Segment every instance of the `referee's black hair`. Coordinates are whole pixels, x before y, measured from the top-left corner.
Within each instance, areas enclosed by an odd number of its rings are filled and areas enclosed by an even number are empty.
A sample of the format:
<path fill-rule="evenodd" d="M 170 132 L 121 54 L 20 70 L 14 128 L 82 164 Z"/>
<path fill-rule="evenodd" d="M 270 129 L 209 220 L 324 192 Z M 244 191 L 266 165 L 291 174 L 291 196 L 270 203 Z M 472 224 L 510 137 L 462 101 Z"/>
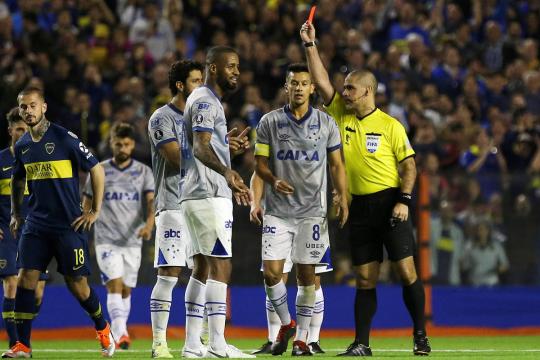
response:
<path fill-rule="evenodd" d="M 220 57 L 224 54 L 226 54 L 233 53 L 238 55 L 238 53 L 234 48 L 227 46 L 214 46 L 209 49 L 206 55 L 206 65 L 215 64 Z"/>
<path fill-rule="evenodd" d="M 178 89 L 176 86 L 176 82 L 181 82 L 185 85 L 191 71 L 196 70 L 203 72 L 204 68 L 202 64 L 198 62 L 190 60 L 180 60 L 173 63 L 169 71 L 168 76 L 169 88 L 173 96 L 178 95 Z"/>
<path fill-rule="evenodd" d="M 122 138 L 129 138 L 133 140 L 135 140 L 135 132 L 134 127 L 130 124 L 126 122 L 119 122 L 114 125 L 111 130 L 111 139 L 115 137 Z"/>
<path fill-rule="evenodd" d="M 8 122 L 9 127 L 10 126 L 15 123 L 22 121 L 23 121 L 23 119 L 20 115 L 19 111 L 19 107 L 14 107 L 6 114 L 6 118 Z"/>

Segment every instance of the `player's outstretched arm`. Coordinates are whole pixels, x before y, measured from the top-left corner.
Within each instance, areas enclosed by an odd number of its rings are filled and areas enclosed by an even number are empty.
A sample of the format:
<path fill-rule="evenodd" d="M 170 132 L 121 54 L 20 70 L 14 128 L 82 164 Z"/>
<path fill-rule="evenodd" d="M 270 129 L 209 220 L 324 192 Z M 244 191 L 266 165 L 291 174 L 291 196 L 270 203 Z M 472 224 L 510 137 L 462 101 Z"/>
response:
<path fill-rule="evenodd" d="M 83 214 L 76 219 L 71 224 L 75 231 L 81 229 L 84 231 L 88 231 L 92 225 L 97 219 L 102 205 L 104 192 L 105 174 L 102 165 L 98 163 L 90 169 L 90 174 L 92 189 L 92 205 L 90 210 L 83 210 Z"/>
<path fill-rule="evenodd" d="M 263 211 L 261 206 L 261 202 L 263 195 L 264 185 L 264 181 L 254 172 L 251 178 L 250 183 L 250 190 L 252 195 L 252 199 L 250 213 L 250 221 L 258 225 L 262 225 L 262 221 Z"/>
<path fill-rule="evenodd" d="M 274 190 L 285 195 L 289 195 L 294 192 L 294 188 L 286 181 L 278 178 L 274 176 L 268 165 L 268 157 L 260 155 L 256 155 L 256 174 L 266 182 L 272 186 Z"/>
<path fill-rule="evenodd" d="M 249 188 L 245 185 L 241 176 L 235 171 L 221 163 L 211 146 L 210 142 L 212 133 L 208 132 L 202 132 L 198 131 L 193 133 L 193 150 L 194 156 L 206 166 L 225 177 L 228 185 L 232 190 L 236 200 L 239 205 L 249 206 L 250 202 L 250 195 Z"/>
<path fill-rule="evenodd" d="M 312 46 L 305 47 L 306 56 L 309 70 L 318 93 L 321 95 L 325 104 L 329 104 L 332 100 L 335 90 L 330 80 L 328 73 L 323 64 L 318 51 L 317 47 L 314 45 Z M 315 33 L 315 29 L 312 23 L 307 22 L 302 25 L 300 32 L 300 37 L 304 43 L 310 43 L 315 42 L 316 37 Z"/>
<path fill-rule="evenodd" d="M 337 193 L 336 210 L 336 214 L 339 220 L 339 226 L 343 227 L 347 220 L 349 212 L 348 205 L 348 189 L 347 178 L 343 158 L 340 150 L 336 150 L 328 153 L 329 168 L 334 188 Z"/>

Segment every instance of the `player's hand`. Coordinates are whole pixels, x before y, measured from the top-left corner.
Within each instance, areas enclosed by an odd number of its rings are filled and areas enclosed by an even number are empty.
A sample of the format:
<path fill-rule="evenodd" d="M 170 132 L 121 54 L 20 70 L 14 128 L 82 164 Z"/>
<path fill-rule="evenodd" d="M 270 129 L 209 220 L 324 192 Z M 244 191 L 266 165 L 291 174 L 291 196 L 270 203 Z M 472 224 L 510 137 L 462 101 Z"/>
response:
<path fill-rule="evenodd" d="M 337 191 L 336 194 L 333 198 L 333 202 L 336 209 L 336 216 L 338 219 L 340 228 L 343 228 L 348 219 L 349 213 L 348 201 L 347 196 L 342 196 L 337 194 Z"/>
<path fill-rule="evenodd" d="M 232 192 L 245 193 L 249 193 L 249 188 L 245 185 L 243 180 L 241 176 L 235 171 L 231 169 L 227 169 L 224 175 L 225 178 L 229 187 L 234 191 Z"/>
<path fill-rule="evenodd" d="M 302 26 L 300 30 L 300 36 L 303 42 L 308 42 L 315 41 L 316 37 L 314 25 L 306 21 Z"/>
<path fill-rule="evenodd" d="M 274 190 L 278 192 L 286 195 L 290 195 L 294 193 L 294 188 L 284 180 L 280 179 L 276 179 L 274 182 L 273 186 Z"/>
<path fill-rule="evenodd" d="M 401 203 L 397 203 L 394 207 L 392 213 L 392 217 L 402 222 L 407 221 L 409 213 L 409 207 L 406 205 Z"/>
<path fill-rule="evenodd" d="M 233 190 L 233 195 L 236 201 L 237 205 L 244 206 L 249 206 L 252 201 L 251 191 L 245 192 L 238 192 Z"/>
<path fill-rule="evenodd" d="M 83 211 L 83 214 L 74 220 L 71 225 L 76 232 L 80 229 L 84 231 L 89 231 L 94 222 L 97 220 L 99 214 L 95 212 L 91 211 Z"/>
<path fill-rule="evenodd" d="M 251 205 L 250 214 L 250 222 L 251 222 L 257 225 L 262 225 L 263 210 L 262 209 L 260 205 L 253 204 Z"/>
<path fill-rule="evenodd" d="M 243 153 L 251 146 L 249 139 L 247 135 L 251 128 L 247 126 L 241 133 L 237 135 L 237 128 L 233 128 L 227 133 L 227 137 L 229 142 L 229 149 L 232 156 L 234 157 Z"/>
<path fill-rule="evenodd" d="M 18 216 L 12 216 L 10 222 L 10 230 L 14 238 L 16 238 L 18 232 L 22 226 L 24 222 L 24 220 L 22 217 Z"/>
<path fill-rule="evenodd" d="M 152 236 L 152 233 L 153 227 L 144 226 L 144 227 L 140 229 L 138 233 L 138 237 L 139 237 L 146 241 L 150 240 Z"/>

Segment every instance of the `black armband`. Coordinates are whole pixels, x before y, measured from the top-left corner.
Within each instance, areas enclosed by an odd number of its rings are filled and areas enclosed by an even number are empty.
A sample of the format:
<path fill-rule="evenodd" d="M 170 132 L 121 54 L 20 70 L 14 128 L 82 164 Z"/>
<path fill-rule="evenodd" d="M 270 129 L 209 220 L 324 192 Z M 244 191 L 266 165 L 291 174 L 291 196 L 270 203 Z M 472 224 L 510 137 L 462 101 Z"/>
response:
<path fill-rule="evenodd" d="M 410 206 L 412 198 L 411 194 L 401 192 L 397 201 L 397 202 L 403 204 L 407 206 Z"/>
<path fill-rule="evenodd" d="M 304 42 L 303 45 L 305 48 L 314 46 L 316 45 L 315 41 L 311 41 L 309 42 Z"/>

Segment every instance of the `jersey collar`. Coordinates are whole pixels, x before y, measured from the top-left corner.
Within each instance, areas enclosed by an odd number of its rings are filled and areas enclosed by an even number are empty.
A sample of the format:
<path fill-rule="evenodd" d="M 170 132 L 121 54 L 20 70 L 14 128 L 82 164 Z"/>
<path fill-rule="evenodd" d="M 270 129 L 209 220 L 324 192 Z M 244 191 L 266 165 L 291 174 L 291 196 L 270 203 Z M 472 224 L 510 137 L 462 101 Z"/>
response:
<path fill-rule="evenodd" d="M 311 116 L 312 112 L 313 109 L 311 105 L 308 107 L 308 111 L 306 113 L 302 118 L 298 119 L 296 119 L 290 110 L 290 108 L 288 104 L 284 106 L 284 111 L 288 118 L 297 124 L 301 124 Z"/>
<path fill-rule="evenodd" d="M 221 97 L 219 96 L 218 95 L 213 88 L 206 84 L 205 84 L 200 87 L 204 87 L 208 89 L 209 89 L 216 98 L 221 101 Z"/>
<path fill-rule="evenodd" d="M 114 162 L 112 158 L 111 157 L 110 162 L 111 166 L 118 170 L 122 172 L 130 168 L 133 164 L 133 159 L 130 159 L 130 163 L 124 168 L 119 168 Z"/>
<path fill-rule="evenodd" d="M 356 115 L 356 117 L 358 120 L 362 120 L 366 118 L 376 112 L 378 109 L 376 106 L 372 111 L 365 115 L 361 117 L 360 117 Z"/>
<path fill-rule="evenodd" d="M 169 107 L 170 108 L 177 113 L 183 116 L 183 112 L 177 107 L 173 104 L 171 103 L 167 103 L 167 104 Z"/>

